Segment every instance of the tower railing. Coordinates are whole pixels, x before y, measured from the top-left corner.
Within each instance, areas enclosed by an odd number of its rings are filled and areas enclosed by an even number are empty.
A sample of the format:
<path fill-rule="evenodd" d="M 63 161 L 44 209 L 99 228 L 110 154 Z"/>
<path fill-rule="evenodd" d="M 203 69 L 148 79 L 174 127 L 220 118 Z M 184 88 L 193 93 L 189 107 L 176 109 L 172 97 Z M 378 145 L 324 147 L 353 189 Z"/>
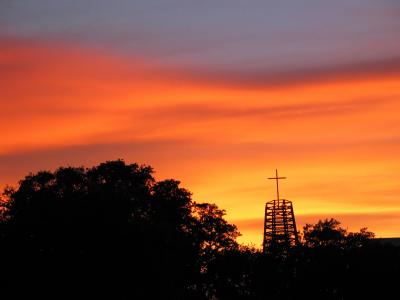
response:
<path fill-rule="evenodd" d="M 279 199 L 267 202 L 265 208 L 264 229 L 263 250 L 264 254 L 273 249 L 277 249 L 286 250 L 299 244 L 298 234 L 296 224 L 292 201 L 284 199 Z"/>

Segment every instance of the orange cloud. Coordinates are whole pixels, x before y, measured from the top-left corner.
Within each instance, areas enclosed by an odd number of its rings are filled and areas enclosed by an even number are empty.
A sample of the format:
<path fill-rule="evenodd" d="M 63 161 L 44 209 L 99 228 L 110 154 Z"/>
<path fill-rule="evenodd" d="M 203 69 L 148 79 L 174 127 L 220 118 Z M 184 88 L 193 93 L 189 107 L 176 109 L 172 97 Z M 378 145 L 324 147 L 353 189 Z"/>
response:
<path fill-rule="evenodd" d="M 193 191 L 195 200 L 213 202 L 228 210 L 228 219 L 237 221 L 262 218 L 264 203 L 274 197 L 273 184 L 265 180 L 275 168 L 281 169 L 288 179 L 282 186 L 282 195 L 294 201 L 297 215 L 331 215 L 388 213 L 400 211 L 400 202 L 397 198 L 400 161 L 400 125 L 398 115 L 400 111 L 399 66 L 396 60 L 375 65 L 361 65 L 314 71 L 278 76 L 279 84 L 274 84 L 274 76 L 267 80 L 248 77 L 229 79 L 199 76 L 188 71 L 177 72 L 151 62 L 111 56 L 93 49 L 44 42 L 3 38 L 1 42 L 0 55 L 1 106 L 0 113 L 1 138 L 0 143 L 0 184 L 13 183 L 27 172 L 51 168 L 66 164 L 89 165 L 108 159 L 120 158 L 154 165 L 158 179 L 170 177 L 181 179 L 184 185 Z M 400 230 L 394 229 L 389 221 L 387 226 L 376 226 L 377 234 L 381 236 L 400 235 Z M 245 230 L 244 240 L 258 242 L 257 233 Z M 349 226 L 357 225 L 356 218 L 349 218 Z M 363 217 L 364 226 L 376 224 Z"/>

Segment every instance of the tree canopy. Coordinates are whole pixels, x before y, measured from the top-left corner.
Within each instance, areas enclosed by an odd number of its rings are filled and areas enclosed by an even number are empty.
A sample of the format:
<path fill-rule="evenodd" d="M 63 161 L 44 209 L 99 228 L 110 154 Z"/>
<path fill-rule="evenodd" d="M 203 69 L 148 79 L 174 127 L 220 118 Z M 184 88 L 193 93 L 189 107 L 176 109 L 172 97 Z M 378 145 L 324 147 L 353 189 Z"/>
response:
<path fill-rule="evenodd" d="M 314 224 L 306 224 L 303 229 L 303 236 L 305 245 L 309 247 L 325 247 L 329 246 L 346 248 L 353 247 L 361 247 L 375 236 L 372 232 L 368 231 L 367 228 L 363 228 L 358 232 L 347 232 L 347 230 L 341 227 L 339 221 L 332 218 L 330 219 L 321 220 Z"/>
<path fill-rule="evenodd" d="M 237 228 L 224 219 L 225 211 L 220 209 L 214 204 L 193 202 L 189 191 L 181 187 L 179 181 L 173 180 L 155 181 L 152 167 L 135 164 L 126 164 L 123 160 L 109 161 L 88 169 L 68 167 L 58 169 L 54 172 L 46 171 L 30 174 L 20 181 L 18 188 L 5 190 L 1 203 L 3 242 L 8 245 L 2 249 L 3 255 L 14 256 L 15 262 L 22 257 L 30 257 L 34 260 L 41 260 L 43 266 L 49 266 L 48 257 L 59 257 L 73 265 L 98 258 L 105 269 L 115 266 L 126 268 L 131 267 L 130 273 L 142 284 L 137 285 L 137 295 L 152 295 L 158 297 L 159 290 L 150 289 L 151 285 L 160 285 L 164 287 L 163 294 L 172 298 L 184 295 L 210 259 L 217 253 L 238 247 L 236 238 L 239 234 Z M 111 283 L 118 278 L 118 285 L 125 280 L 120 272 L 117 276 L 108 278 L 109 274 L 103 274 Z"/>

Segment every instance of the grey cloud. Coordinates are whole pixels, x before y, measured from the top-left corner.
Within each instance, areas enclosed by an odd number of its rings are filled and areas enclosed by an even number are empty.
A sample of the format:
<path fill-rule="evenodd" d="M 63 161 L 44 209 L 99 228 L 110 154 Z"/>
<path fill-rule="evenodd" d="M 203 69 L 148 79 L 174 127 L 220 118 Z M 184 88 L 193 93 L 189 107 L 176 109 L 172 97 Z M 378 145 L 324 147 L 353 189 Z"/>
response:
<path fill-rule="evenodd" d="M 387 97 L 376 99 L 358 99 L 351 101 L 343 101 L 320 103 L 307 103 L 288 105 L 267 105 L 260 107 L 249 106 L 248 108 L 236 107 L 232 106 L 206 103 L 185 104 L 170 106 L 159 107 L 139 112 L 142 118 L 147 119 L 153 119 L 157 122 L 168 121 L 180 123 L 180 122 L 210 120 L 217 119 L 221 120 L 229 118 L 266 118 L 275 119 L 279 118 L 281 120 L 299 117 L 304 117 L 325 116 L 335 114 L 352 113 L 356 111 L 361 111 L 377 107 L 384 104 L 396 101 L 396 97 Z M 266 104 L 272 101 L 278 102 L 280 99 L 267 99 Z"/>

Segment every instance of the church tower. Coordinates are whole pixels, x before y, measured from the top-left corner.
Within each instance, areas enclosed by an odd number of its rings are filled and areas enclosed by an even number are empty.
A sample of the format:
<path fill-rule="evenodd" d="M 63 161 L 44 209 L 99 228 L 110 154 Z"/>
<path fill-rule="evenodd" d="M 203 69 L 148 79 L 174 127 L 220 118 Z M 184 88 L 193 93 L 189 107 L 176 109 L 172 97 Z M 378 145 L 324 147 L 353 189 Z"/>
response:
<path fill-rule="evenodd" d="M 275 249 L 285 251 L 290 247 L 298 245 L 299 242 L 294 213 L 292 201 L 280 198 L 279 193 L 279 180 L 287 178 L 278 176 L 278 172 L 276 169 L 276 176 L 268 179 L 272 179 L 276 180 L 277 199 L 267 202 L 265 208 L 263 248 L 263 253 L 271 252 Z"/>

